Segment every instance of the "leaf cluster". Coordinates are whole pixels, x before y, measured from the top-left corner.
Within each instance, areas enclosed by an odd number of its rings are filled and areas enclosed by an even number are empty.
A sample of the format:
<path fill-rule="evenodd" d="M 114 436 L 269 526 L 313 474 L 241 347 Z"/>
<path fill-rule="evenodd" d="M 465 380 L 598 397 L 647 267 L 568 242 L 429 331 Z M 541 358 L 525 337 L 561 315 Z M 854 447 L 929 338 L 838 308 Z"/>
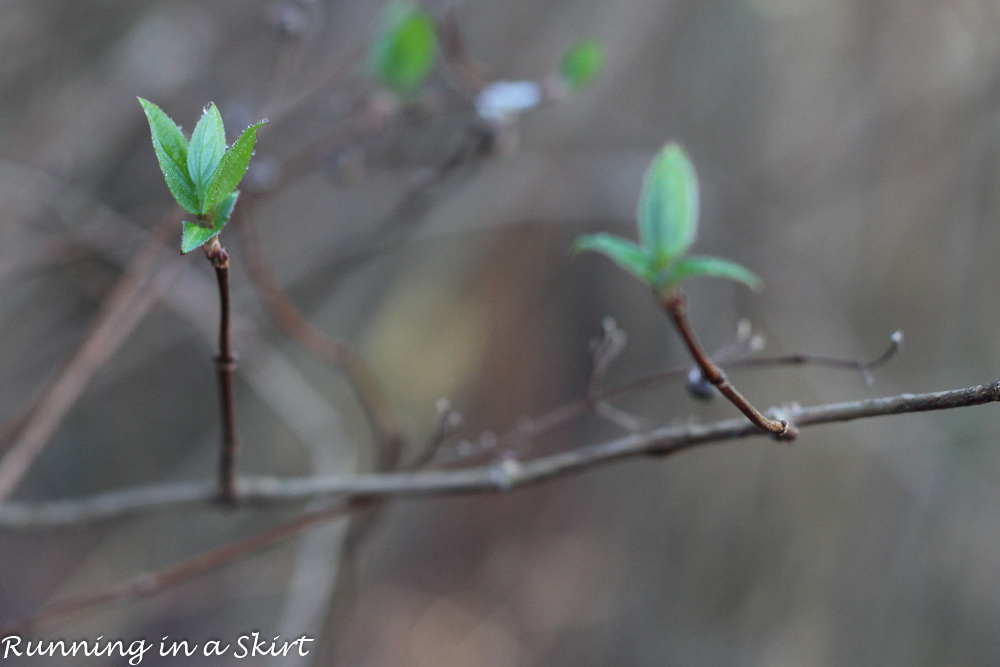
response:
<path fill-rule="evenodd" d="M 679 144 L 671 142 L 662 148 L 645 173 L 637 214 L 639 243 L 606 233 L 582 236 L 573 244 L 576 251 L 594 251 L 604 254 L 621 267 L 652 287 L 658 293 L 665 296 L 685 280 L 696 277 L 723 278 L 740 282 L 755 290 L 760 290 L 761 281 L 747 269 L 728 260 L 709 256 L 688 256 L 688 251 L 696 239 L 699 213 L 699 187 L 695 169 L 685 150 Z"/>
<path fill-rule="evenodd" d="M 139 97 L 150 127 L 154 149 L 168 187 L 178 204 L 188 212 L 196 216 L 196 222 L 183 222 L 182 253 L 187 253 L 203 245 L 220 232 L 229 219 L 239 194 L 235 188 L 243 178 L 253 153 L 257 132 L 266 119 L 247 128 L 232 145 L 227 148 L 222 117 L 214 102 L 207 107 L 188 141 L 180 127 L 156 105 Z"/>

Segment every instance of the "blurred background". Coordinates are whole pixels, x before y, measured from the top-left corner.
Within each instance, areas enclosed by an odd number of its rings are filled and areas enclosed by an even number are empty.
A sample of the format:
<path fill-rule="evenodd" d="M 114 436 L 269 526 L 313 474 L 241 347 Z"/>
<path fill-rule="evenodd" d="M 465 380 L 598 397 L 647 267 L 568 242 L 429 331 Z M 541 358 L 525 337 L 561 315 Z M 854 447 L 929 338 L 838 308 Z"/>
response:
<path fill-rule="evenodd" d="M 71 357 L 91 371 L 12 498 L 23 501 L 73 497 L 141 484 L 214 477 L 218 434 L 214 368 L 217 296 L 210 266 L 198 253 L 178 258 L 179 216 L 161 177 L 136 95 L 153 100 L 190 132 L 206 102 L 217 102 L 231 134 L 267 116 L 236 216 L 222 237 L 232 256 L 241 472 L 274 475 L 347 474 L 381 465 L 365 415 L 342 372 L 312 355 L 276 321 L 261 294 L 279 287 L 316 329 L 355 348 L 372 365 L 407 444 L 401 461 L 414 461 L 433 432 L 439 399 L 447 398 L 464 419 L 445 452 L 475 451 L 468 464 L 561 451 L 623 434 L 621 426 L 591 415 L 540 438 L 493 439 L 585 393 L 590 364 L 588 345 L 610 315 L 628 335 L 628 346 L 604 379 L 610 385 L 689 362 L 677 337 L 642 285 L 597 255 L 569 256 L 576 235 L 601 230 L 631 237 L 642 172 L 664 140 L 684 142 L 702 182 L 702 224 L 696 252 L 728 257 L 754 270 L 768 286 L 760 296 L 725 281 L 695 281 L 688 289 L 690 317 L 708 349 L 729 345 L 743 317 L 767 340 L 766 353 L 810 352 L 870 360 L 902 329 L 906 347 L 866 385 L 858 373 L 807 367 L 733 372 L 733 380 L 757 406 L 821 403 L 969 386 L 997 378 L 1000 353 L 997 256 L 1000 251 L 1000 4 L 986 0 L 591 0 L 427 2 L 426 8 L 457 32 L 488 79 L 543 80 L 575 41 L 592 36 L 605 47 L 605 68 L 593 86 L 498 129 L 483 122 L 455 74 L 439 64 L 424 87 L 404 104 L 378 88 L 365 62 L 385 4 L 312 0 L 5 0 L 0 24 L 0 411 L 8 450 L 28 409 Z M 236 639 L 251 632 L 318 639 L 305 665 L 1000 665 L 1000 475 L 995 408 L 981 407 L 808 429 L 791 447 L 762 438 L 702 448 L 663 460 L 632 460 L 504 495 L 399 501 L 361 523 L 337 522 L 149 598 L 122 602 L 35 629 L 38 638 Z M 279 524 L 295 511 L 233 512 L 201 508 L 70 529 L 0 532 L 0 622 L 8 623 L 73 594 L 97 591 Z M 696 401 L 679 385 L 666 385 L 615 402 L 641 427 L 736 416 L 732 405 Z M 107 324 L 101 348 L 80 362 L 78 347 L 101 320 Z M 143 665 L 177 662 L 148 653 Z M 165 248 L 154 240 L 166 218 Z"/>

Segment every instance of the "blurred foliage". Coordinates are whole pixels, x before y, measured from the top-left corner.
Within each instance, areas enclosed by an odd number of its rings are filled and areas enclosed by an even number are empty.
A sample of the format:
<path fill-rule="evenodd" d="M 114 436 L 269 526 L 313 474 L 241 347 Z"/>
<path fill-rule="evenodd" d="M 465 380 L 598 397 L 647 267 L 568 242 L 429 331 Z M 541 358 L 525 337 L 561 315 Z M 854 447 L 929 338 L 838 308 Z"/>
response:
<path fill-rule="evenodd" d="M 437 51 L 436 32 L 432 17 L 425 11 L 405 2 L 395 2 L 385 12 L 383 22 L 371 46 L 370 59 L 372 68 L 377 78 L 383 85 L 400 93 L 410 93 L 422 84 L 432 68 Z"/>
<path fill-rule="evenodd" d="M 573 92 L 577 92 L 591 85 L 600 73 L 604 63 L 604 49 L 597 40 L 585 39 L 573 45 L 564 55 L 560 71 L 561 75 Z"/>

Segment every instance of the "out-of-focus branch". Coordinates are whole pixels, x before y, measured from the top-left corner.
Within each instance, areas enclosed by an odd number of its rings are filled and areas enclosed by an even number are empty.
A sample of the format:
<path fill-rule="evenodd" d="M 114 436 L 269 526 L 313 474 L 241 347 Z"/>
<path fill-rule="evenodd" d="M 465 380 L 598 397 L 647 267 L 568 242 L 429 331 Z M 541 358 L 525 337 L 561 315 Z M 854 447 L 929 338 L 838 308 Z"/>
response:
<path fill-rule="evenodd" d="M 890 336 L 890 344 L 882 354 L 874 360 L 868 361 L 845 359 L 824 355 L 800 353 L 770 357 L 752 357 L 737 359 L 721 365 L 729 368 L 742 367 L 760 367 L 782 365 L 815 365 L 859 371 L 866 384 L 871 385 L 873 381 L 872 371 L 892 359 L 898 352 L 903 340 L 903 331 L 897 330 Z"/>
<path fill-rule="evenodd" d="M 264 549 L 270 548 L 308 529 L 381 501 L 408 496 L 435 496 L 507 491 L 582 471 L 614 461 L 643 456 L 667 456 L 699 445 L 764 434 L 757 426 L 741 418 L 708 424 L 664 428 L 521 463 L 509 459 L 492 466 L 446 471 L 423 471 L 364 475 L 348 478 L 287 479 L 255 478 L 241 479 L 237 489 L 242 509 L 249 503 L 269 505 L 335 496 L 332 506 L 304 514 L 289 522 L 151 574 L 144 574 L 111 588 L 54 603 L 35 614 L 0 630 L 1 634 L 24 632 L 35 626 L 107 604 L 154 595 Z M 212 504 L 217 497 L 216 485 L 191 483 L 139 488 L 79 501 L 65 501 L 33 505 L 13 503 L 0 506 L 0 527 L 38 527 L 106 519 L 144 511 L 175 509 L 181 505 Z M 887 415 L 956 408 L 1000 401 L 1000 380 L 970 388 L 917 395 L 913 394 L 804 408 L 792 405 L 775 412 L 801 427 Z"/>
<path fill-rule="evenodd" d="M 407 497 L 455 495 L 506 491 L 577 473 L 615 461 L 649 455 L 664 456 L 697 446 L 764 434 L 757 426 L 741 418 L 704 424 L 665 427 L 526 461 L 507 459 L 491 465 L 447 470 L 435 470 L 328 477 L 282 479 L 267 477 L 237 477 L 236 497 L 242 508 L 288 505 L 323 498 L 370 500 Z M 0 527 L 8 529 L 73 525 L 157 511 L 168 511 L 187 506 L 210 505 L 217 497 L 216 486 L 206 483 L 181 483 L 140 487 L 79 500 L 0 504 Z M 1000 380 L 978 386 L 935 393 L 912 394 L 808 407 L 791 405 L 773 409 L 768 412 L 801 428 L 822 424 L 907 413 L 958 408 L 1000 401 Z"/>
<path fill-rule="evenodd" d="M 515 429 L 496 439 L 492 449 L 502 448 L 514 442 L 543 435 L 592 411 L 612 400 L 689 376 L 691 367 L 680 367 L 666 370 L 623 383 L 606 389 L 598 389 L 600 376 L 606 369 L 595 364 L 588 385 L 587 396 L 577 401 L 560 406 L 539 417 L 523 419 Z M 804 353 L 773 356 L 738 357 L 721 362 L 722 353 L 716 353 L 713 357 L 717 364 L 728 370 L 744 368 L 766 368 L 790 365 L 806 365 L 811 364 L 860 371 L 867 384 L 871 382 L 871 372 L 894 357 L 901 345 L 902 331 L 893 332 L 889 345 L 883 353 L 873 360 L 867 361 Z M 612 321 L 605 321 L 605 337 L 595 342 L 595 354 L 601 352 L 601 347 L 608 339 L 610 327 L 612 340 L 619 339 L 611 345 L 617 355 L 617 348 L 624 345 L 624 335 Z M 607 366 L 606 358 L 600 365 Z M 594 371 L 599 371 L 596 381 Z"/>
<path fill-rule="evenodd" d="M 360 501 L 351 501 L 305 514 L 291 521 L 225 546 L 199 555 L 154 573 L 145 573 L 123 583 L 95 593 L 78 595 L 50 605 L 30 617 L 23 618 L 7 627 L 0 628 L 0 634 L 22 633 L 41 623 L 50 622 L 101 606 L 155 595 L 247 556 L 275 546 L 295 536 L 305 530 L 328 522 L 351 511 L 364 503 Z"/>
<path fill-rule="evenodd" d="M 278 282 L 258 242 L 253 219 L 253 205 L 248 201 L 236 218 L 238 228 L 242 231 L 251 277 L 262 298 L 278 325 L 309 352 L 342 369 L 351 385 L 366 415 L 379 447 L 376 468 L 384 470 L 394 468 L 402 449 L 402 435 L 391 407 L 375 376 L 361 357 L 344 343 L 327 336 L 311 325 L 289 298 Z M 324 273 L 332 272 L 322 280 L 326 289 L 351 268 L 384 251 L 394 247 L 406 239 L 436 200 L 442 187 L 454 173 L 464 167 L 473 167 L 490 152 L 491 136 L 487 128 L 471 128 L 458 144 L 436 168 L 410 187 L 393 209 L 361 243 L 343 248 L 328 264 Z"/>
<path fill-rule="evenodd" d="M 380 451 L 399 450 L 401 434 L 388 400 L 371 369 L 360 355 L 345 343 L 327 336 L 314 327 L 298 310 L 281 287 L 270 264 L 264 255 L 257 235 L 252 207 L 245 207 L 240 213 L 238 228 L 243 234 L 242 239 L 250 277 L 277 324 L 289 335 L 313 355 L 342 370 L 361 405 Z"/>
<path fill-rule="evenodd" d="M 179 267 L 178 261 L 159 272 L 154 271 L 166 242 L 177 223 L 177 214 L 170 214 L 159 226 L 156 232 L 136 254 L 125 273 L 102 303 L 99 316 L 87 336 L 16 424 L 5 429 L 3 440 L 7 443 L 6 452 L 0 460 L 0 502 L 11 494 L 95 374 L 115 352 L 139 323 L 155 300 L 158 292 L 172 279 Z"/>

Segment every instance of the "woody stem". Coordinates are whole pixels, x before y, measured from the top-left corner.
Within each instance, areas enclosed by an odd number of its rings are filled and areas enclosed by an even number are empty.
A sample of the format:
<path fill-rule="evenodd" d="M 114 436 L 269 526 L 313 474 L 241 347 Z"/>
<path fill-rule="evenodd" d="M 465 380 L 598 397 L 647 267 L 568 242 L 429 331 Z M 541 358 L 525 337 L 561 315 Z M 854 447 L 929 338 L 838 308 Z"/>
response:
<path fill-rule="evenodd" d="M 671 318 L 705 379 L 714 386 L 754 424 L 763 430 L 779 437 L 790 439 L 797 435 L 797 429 L 785 419 L 777 420 L 769 418 L 759 411 L 733 387 L 722 370 L 717 367 L 702 347 L 694 333 L 686 314 L 686 301 L 683 293 L 675 289 L 668 293 L 661 303 L 663 308 Z"/>

